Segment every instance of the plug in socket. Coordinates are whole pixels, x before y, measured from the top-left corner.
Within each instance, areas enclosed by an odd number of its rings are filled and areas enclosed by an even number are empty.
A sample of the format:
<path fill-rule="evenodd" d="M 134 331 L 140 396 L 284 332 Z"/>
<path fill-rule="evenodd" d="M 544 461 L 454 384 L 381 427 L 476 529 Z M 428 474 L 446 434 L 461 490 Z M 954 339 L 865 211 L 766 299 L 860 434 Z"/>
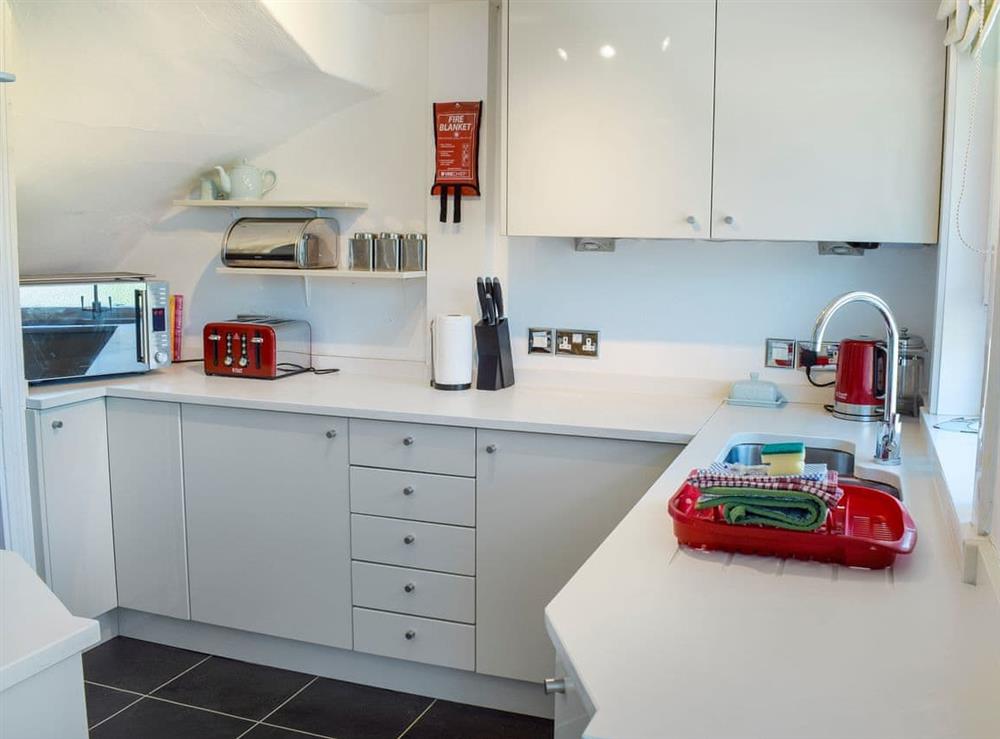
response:
<path fill-rule="evenodd" d="M 555 355 L 580 357 L 597 358 L 599 354 L 599 332 L 591 330 L 578 330 L 556 329 Z"/>

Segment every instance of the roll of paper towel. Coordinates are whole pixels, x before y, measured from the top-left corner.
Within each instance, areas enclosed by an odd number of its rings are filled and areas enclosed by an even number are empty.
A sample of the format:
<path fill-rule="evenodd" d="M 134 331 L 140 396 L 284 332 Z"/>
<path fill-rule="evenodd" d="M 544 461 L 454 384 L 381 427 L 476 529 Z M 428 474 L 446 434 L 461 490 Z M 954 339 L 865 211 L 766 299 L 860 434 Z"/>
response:
<path fill-rule="evenodd" d="M 473 324 L 470 315 L 444 314 L 437 316 L 432 325 L 432 386 L 444 390 L 462 390 L 471 388 L 472 379 L 473 347 Z"/>

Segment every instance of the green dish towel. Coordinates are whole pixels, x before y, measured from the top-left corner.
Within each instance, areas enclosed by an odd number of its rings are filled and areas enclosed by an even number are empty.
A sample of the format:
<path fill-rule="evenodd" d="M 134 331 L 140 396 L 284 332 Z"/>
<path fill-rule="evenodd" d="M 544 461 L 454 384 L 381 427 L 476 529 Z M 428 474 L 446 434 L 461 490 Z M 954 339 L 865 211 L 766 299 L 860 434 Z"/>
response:
<path fill-rule="evenodd" d="M 822 526 L 826 521 L 828 510 L 827 504 L 815 495 L 798 491 L 774 490 L 755 488 L 734 488 L 714 487 L 702 489 L 695 508 L 701 510 L 721 505 L 726 523 L 737 525 L 760 525 L 798 531 L 812 531 Z"/>

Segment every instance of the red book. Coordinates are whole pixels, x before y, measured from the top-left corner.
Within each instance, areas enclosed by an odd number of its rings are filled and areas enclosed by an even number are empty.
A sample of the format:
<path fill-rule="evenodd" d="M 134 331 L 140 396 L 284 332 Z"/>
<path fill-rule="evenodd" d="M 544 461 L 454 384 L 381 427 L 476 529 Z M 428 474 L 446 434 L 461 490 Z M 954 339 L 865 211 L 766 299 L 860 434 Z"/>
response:
<path fill-rule="evenodd" d="M 172 361 L 180 361 L 182 357 L 181 349 L 182 345 L 183 305 L 183 295 L 177 294 L 172 297 L 171 330 L 172 328 Z"/>

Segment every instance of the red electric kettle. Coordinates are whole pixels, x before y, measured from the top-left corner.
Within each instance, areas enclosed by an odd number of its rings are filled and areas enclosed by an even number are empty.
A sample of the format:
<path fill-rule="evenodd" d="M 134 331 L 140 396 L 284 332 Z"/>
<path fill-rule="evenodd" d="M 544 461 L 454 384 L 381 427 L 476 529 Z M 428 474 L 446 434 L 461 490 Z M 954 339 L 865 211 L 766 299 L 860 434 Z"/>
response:
<path fill-rule="evenodd" d="M 866 422 L 873 422 L 882 419 L 885 404 L 887 351 L 885 342 L 869 337 L 862 336 L 840 341 L 835 388 L 834 416 L 842 419 Z"/>

